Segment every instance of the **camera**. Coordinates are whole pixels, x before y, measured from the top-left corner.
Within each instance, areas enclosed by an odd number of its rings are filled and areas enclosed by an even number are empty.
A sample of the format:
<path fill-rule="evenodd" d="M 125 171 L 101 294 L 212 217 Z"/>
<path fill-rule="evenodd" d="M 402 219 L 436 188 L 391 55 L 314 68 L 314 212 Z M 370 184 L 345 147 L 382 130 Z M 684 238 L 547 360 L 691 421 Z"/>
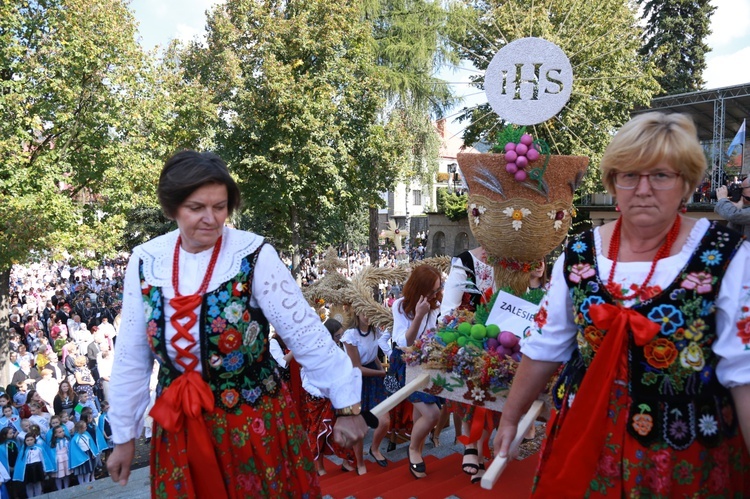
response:
<path fill-rule="evenodd" d="M 730 183 L 727 188 L 727 195 L 730 200 L 735 203 L 739 201 L 742 197 L 743 187 L 738 183 Z M 717 200 L 716 191 L 712 190 L 710 193 L 710 200 Z"/>

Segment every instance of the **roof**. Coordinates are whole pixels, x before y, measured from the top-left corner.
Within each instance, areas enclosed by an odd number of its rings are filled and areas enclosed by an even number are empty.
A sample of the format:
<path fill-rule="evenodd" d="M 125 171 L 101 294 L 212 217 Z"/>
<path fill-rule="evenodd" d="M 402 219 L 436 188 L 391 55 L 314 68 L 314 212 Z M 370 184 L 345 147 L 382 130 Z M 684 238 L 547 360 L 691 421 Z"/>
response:
<path fill-rule="evenodd" d="M 750 83 L 740 85 L 653 98 L 648 108 L 639 108 L 632 112 L 633 115 L 640 114 L 648 111 L 659 110 L 683 113 L 690 115 L 693 119 L 698 130 L 698 136 L 701 141 L 711 141 L 714 137 L 714 131 L 715 123 L 720 123 L 720 105 L 724 105 L 724 137 L 731 138 L 737 133 L 744 119 L 750 117 Z"/>

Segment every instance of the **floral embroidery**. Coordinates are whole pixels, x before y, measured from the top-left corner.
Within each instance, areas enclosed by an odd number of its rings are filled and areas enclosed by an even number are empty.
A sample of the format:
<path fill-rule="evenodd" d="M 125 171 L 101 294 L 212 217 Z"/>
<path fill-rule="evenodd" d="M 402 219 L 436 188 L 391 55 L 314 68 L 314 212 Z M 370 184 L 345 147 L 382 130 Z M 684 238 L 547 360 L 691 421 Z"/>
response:
<path fill-rule="evenodd" d="M 541 329 L 546 325 L 547 321 L 547 310 L 545 306 L 541 306 L 535 316 L 534 321 L 536 326 Z"/>
<path fill-rule="evenodd" d="M 661 334 L 668 335 L 672 334 L 678 327 L 684 325 L 684 320 L 680 311 L 672 305 L 665 304 L 654 308 L 648 315 L 648 318 L 653 321 L 661 324 Z"/>
<path fill-rule="evenodd" d="M 226 407 L 231 408 L 235 406 L 239 401 L 239 395 L 237 391 L 233 389 L 229 389 L 223 391 L 221 395 L 221 401 Z"/>
<path fill-rule="evenodd" d="M 227 371 L 237 371 L 243 366 L 244 362 L 244 358 L 241 352 L 237 351 L 233 351 L 224 357 L 223 364 Z"/>
<path fill-rule="evenodd" d="M 691 341 L 685 349 L 680 352 L 680 362 L 683 367 L 690 368 L 696 371 L 702 371 L 705 365 L 705 361 L 702 350 L 698 344 Z"/>
<path fill-rule="evenodd" d="M 486 212 L 486 207 L 472 203 L 469 207 L 475 225 L 478 225 L 480 222 L 480 216 Z"/>
<path fill-rule="evenodd" d="M 596 327 L 592 325 L 593 326 L 587 326 L 584 331 L 584 337 L 589 344 L 590 344 L 593 351 L 597 352 L 604 338 L 603 332 Z"/>
<path fill-rule="evenodd" d="M 587 248 L 587 245 L 583 242 L 579 240 L 579 241 L 574 242 L 571 246 L 571 250 L 576 253 L 580 253 L 584 252 Z"/>
<path fill-rule="evenodd" d="M 712 415 L 706 414 L 700 417 L 698 425 L 699 429 L 703 435 L 714 435 L 718 430 L 718 424 L 715 418 Z"/>
<path fill-rule="evenodd" d="M 665 338 L 660 338 L 650 341 L 644 348 L 644 354 L 647 360 L 648 364 L 658 369 L 663 369 L 668 367 L 674 362 L 678 355 L 678 352 L 673 343 L 669 340 Z"/>
<path fill-rule="evenodd" d="M 742 307 L 743 316 L 737 323 L 737 335 L 741 341 L 741 343 L 745 345 L 746 350 L 750 349 L 750 314 L 748 314 L 748 307 Z"/>
<path fill-rule="evenodd" d="M 704 272 L 692 272 L 687 275 L 680 285 L 683 289 L 694 290 L 699 294 L 704 294 L 712 292 L 712 286 L 714 279 L 710 273 Z"/>
<path fill-rule="evenodd" d="M 712 266 L 717 265 L 722 261 L 722 255 L 716 250 L 708 250 L 703 253 L 700 258 L 702 262 L 708 266 Z"/>
<path fill-rule="evenodd" d="M 214 333 L 220 333 L 225 329 L 227 322 L 226 320 L 220 317 L 216 317 L 211 324 L 211 328 Z M 216 308 L 216 313 L 209 315 L 218 315 L 219 311 L 217 306 Z M 209 309 L 209 314 L 211 311 Z"/>
<path fill-rule="evenodd" d="M 233 329 L 228 329 L 220 335 L 218 345 L 219 349 L 222 353 L 227 354 L 234 351 L 241 345 L 242 341 L 240 334 L 237 330 Z"/>
<path fill-rule="evenodd" d="M 633 416 L 632 421 L 632 427 L 639 435 L 644 436 L 648 435 L 651 431 L 653 427 L 653 417 L 645 412 L 651 410 L 647 404 L 642 404 L 638 407 L 641 412 Z"/>
<path fill-rule="evenodd" d="M 577 283 L 594 276 L 596 272 L 591 265 L 587 263 L 583 264 L 579 263 L 571 266 L 570 271 L 570 276 L 569 278 L 572 282 Z"/>
<path fill-rule="evenodd" d="M 504 214 L 512 219 L 512 224 L 513 229 L 517 231 L 521 229 L 523 223 L 522 222 L 523 218 L 531 214 L 531 211 L 526 208 L 515 209 L 512 207 L 508 207 L 503 210 Z"/>

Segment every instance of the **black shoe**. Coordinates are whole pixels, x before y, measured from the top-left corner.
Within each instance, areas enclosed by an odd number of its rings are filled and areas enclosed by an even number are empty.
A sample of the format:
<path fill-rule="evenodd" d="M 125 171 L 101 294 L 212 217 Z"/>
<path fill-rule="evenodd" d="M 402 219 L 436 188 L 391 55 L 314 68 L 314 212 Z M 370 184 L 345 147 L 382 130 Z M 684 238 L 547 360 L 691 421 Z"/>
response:
<path fill-rule="evenodd" d="M 410 465 L 409 469 L 411 473 L 414 477 L 416 479 L 424 478 L 424 476 L 417 475 L 417 473 L 426 473 L 426 467 L 424 461 L 417 463 L 412 463 L 409 457 L 409 463 Z"/>
<path fill-rule="evenodd" d="M 386 451 L 389 452 L 391 452 L 395 450 L 396 448 L 396 443 L 391 441 L 389 441 Z"/>
<path fill-rule="evenodd" d="M 369 452 L 370 456 L 374 459 L 377 464 L 382 467 L 386 467 L 388 463 L 387 459 L 385 457 L 381 460 L 377 459 L 374 455 L 372 448 L 372 446 L 369 450 Z"/>
<path fill-rule="evenodd" d="M 462 468 L 463 472 L 471 476 L 476 475 L 480 468 L 479 464 L 470 463 L 465 461 L 465 457 L 470 455 L 477 456 L 478 460 L 478 449 L 466 448 L 464 451 L 464 460 L 462 463 Z"/>

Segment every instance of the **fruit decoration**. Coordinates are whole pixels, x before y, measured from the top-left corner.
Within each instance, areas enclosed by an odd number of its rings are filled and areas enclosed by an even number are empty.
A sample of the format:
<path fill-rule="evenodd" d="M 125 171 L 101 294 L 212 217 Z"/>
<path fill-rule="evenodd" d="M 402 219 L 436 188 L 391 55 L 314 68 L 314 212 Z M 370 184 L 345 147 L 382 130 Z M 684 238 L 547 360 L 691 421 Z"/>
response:
<path fill-rule="evenodd" d="M 526 132 L 526 127 L 520 127 L 513 125 L 509 125 L 497 133 L 496 143 L 493 147 L 493 152 L 504 154 L 506 162 L 505 170 L 514 177 L 516 181 L 522 183 L 530 179 L 538 183 L 538 188 L 542 188 L 542 179 L 550 157 L 550 148 L 543 139 L 534 139 L 532 135 Z M 532 164 L 539 161 L 544 156 L 545 160 L 543 165 L 531 168 Z"/>

